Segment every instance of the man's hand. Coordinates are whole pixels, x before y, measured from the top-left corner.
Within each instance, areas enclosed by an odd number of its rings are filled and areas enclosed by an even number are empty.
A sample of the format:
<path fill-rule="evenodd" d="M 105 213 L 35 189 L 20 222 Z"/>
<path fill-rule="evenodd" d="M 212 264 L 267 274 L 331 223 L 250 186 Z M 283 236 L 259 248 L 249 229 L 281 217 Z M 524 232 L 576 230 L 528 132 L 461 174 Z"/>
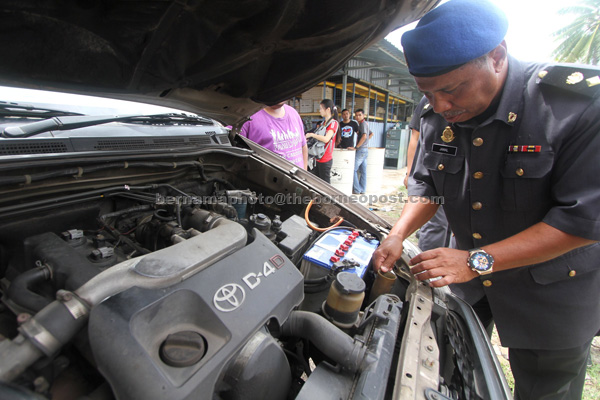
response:
<path fill-rule="evenodd" d="M 403 249 L 402 239 L 398 236 L 388 236 L 375 251 L 372 258 L 374 270 L 376 271 L 380 270 L 384 273 L 392 270 L 395 262 L 401 257 Z"/>
<path fill-rule="evenodd" d="M 436 287 L 440 287 L 448 285 L 452 283 L 460 283 L 469 281 L 478 276 L 479 274 L 473 271 L 468 267 L 467 262 L 469 255 L 468 251 L 445 248 L 438 248 L 421 253 L 410 260 L 411 271 L 415 276 L 415 278 L 421 281 L 433 278 L 442 278 L 430 282 L 430 286 Z"/>

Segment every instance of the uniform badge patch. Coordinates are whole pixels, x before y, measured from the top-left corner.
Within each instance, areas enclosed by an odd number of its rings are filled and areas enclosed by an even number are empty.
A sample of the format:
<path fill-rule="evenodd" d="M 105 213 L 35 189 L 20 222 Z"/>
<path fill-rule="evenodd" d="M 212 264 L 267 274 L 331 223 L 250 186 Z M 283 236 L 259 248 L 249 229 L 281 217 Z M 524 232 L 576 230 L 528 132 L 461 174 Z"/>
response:
<path fill-rule="evenodd" d="M 453 141 L 455 138 L 454 133 L 449 125 L 444 130 L 442 135 L 441 138 L 445 143 L 449 143 Z"/>

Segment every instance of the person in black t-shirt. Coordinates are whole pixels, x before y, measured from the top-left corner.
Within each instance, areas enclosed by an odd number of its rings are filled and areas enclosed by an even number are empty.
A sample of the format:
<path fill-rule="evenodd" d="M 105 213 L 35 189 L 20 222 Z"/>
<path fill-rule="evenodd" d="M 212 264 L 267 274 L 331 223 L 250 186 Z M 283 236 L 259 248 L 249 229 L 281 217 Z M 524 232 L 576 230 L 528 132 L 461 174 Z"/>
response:
<path fill-rule="evenodd" d="M 347 108 L 342 111 L 342 120 L 340 123 L 341 129 L 341 133 L 338 137 L 336 141 L 336 147 L 346 149 L 353 150 L 355 145 L 355 135 L 359 128 L 357 121 L 350 119 L 350 112 Z"/>

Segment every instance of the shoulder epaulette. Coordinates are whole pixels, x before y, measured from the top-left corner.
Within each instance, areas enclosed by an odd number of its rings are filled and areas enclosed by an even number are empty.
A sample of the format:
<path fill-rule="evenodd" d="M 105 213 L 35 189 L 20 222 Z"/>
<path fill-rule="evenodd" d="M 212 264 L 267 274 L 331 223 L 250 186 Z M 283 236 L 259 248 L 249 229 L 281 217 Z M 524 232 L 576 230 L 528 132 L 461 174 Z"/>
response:
<path fill-rule="evenodd" d="M 426 102 L 424 105 L 420 116 L 422 117 L 426 115 L 428 113 L 433 111 L 433 106 L 432 108 L 429 102 Z"/>
<path fill-rule="evenodd" d="M 538 84 L 551 86 L 590 97 L 593 97 L 600 90 L 600 69 L 590 68 L 585 68 L 575 65 L 557 65 L 550 66 L 538 72 Z"/>

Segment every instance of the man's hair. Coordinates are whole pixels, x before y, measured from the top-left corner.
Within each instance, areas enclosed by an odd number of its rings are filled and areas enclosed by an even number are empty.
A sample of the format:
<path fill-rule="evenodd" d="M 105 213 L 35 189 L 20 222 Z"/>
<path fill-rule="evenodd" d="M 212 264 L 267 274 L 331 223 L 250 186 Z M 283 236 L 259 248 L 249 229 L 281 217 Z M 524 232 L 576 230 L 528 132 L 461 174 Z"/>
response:
<path fill-rule="evenodd" d="M 356 109 L 355 112 L 356 113 L 360 112 L 364 114 L 364 110 L 362 109 Z"/>
<path fill-rule="evenodd" d="M 486 64 L 489 53 L 487 53 L 483 55 L 470 61 L 465 64 L 466 65 L 470 64 L 476 66 L 480 68 Z"/>
<path fill-rule="evenodd" d="M 495 51 L 497 47 L 485 54 L 466 63 L 465 65 L 467 65 L 471 64 L 479 68 L 483 67 L 486 63 L 487 62 L 487 58 L 492 56 L 491 53 Z M 506 57 L 506 51 L 505 53 L 504 57 Z"/>
<path fill-rule="evenodd" d="M 347 111 L 349 112 L 349 110 L 345 108 L 345 110 L 344 108 L 341 112 L 343 113 Z"/>

